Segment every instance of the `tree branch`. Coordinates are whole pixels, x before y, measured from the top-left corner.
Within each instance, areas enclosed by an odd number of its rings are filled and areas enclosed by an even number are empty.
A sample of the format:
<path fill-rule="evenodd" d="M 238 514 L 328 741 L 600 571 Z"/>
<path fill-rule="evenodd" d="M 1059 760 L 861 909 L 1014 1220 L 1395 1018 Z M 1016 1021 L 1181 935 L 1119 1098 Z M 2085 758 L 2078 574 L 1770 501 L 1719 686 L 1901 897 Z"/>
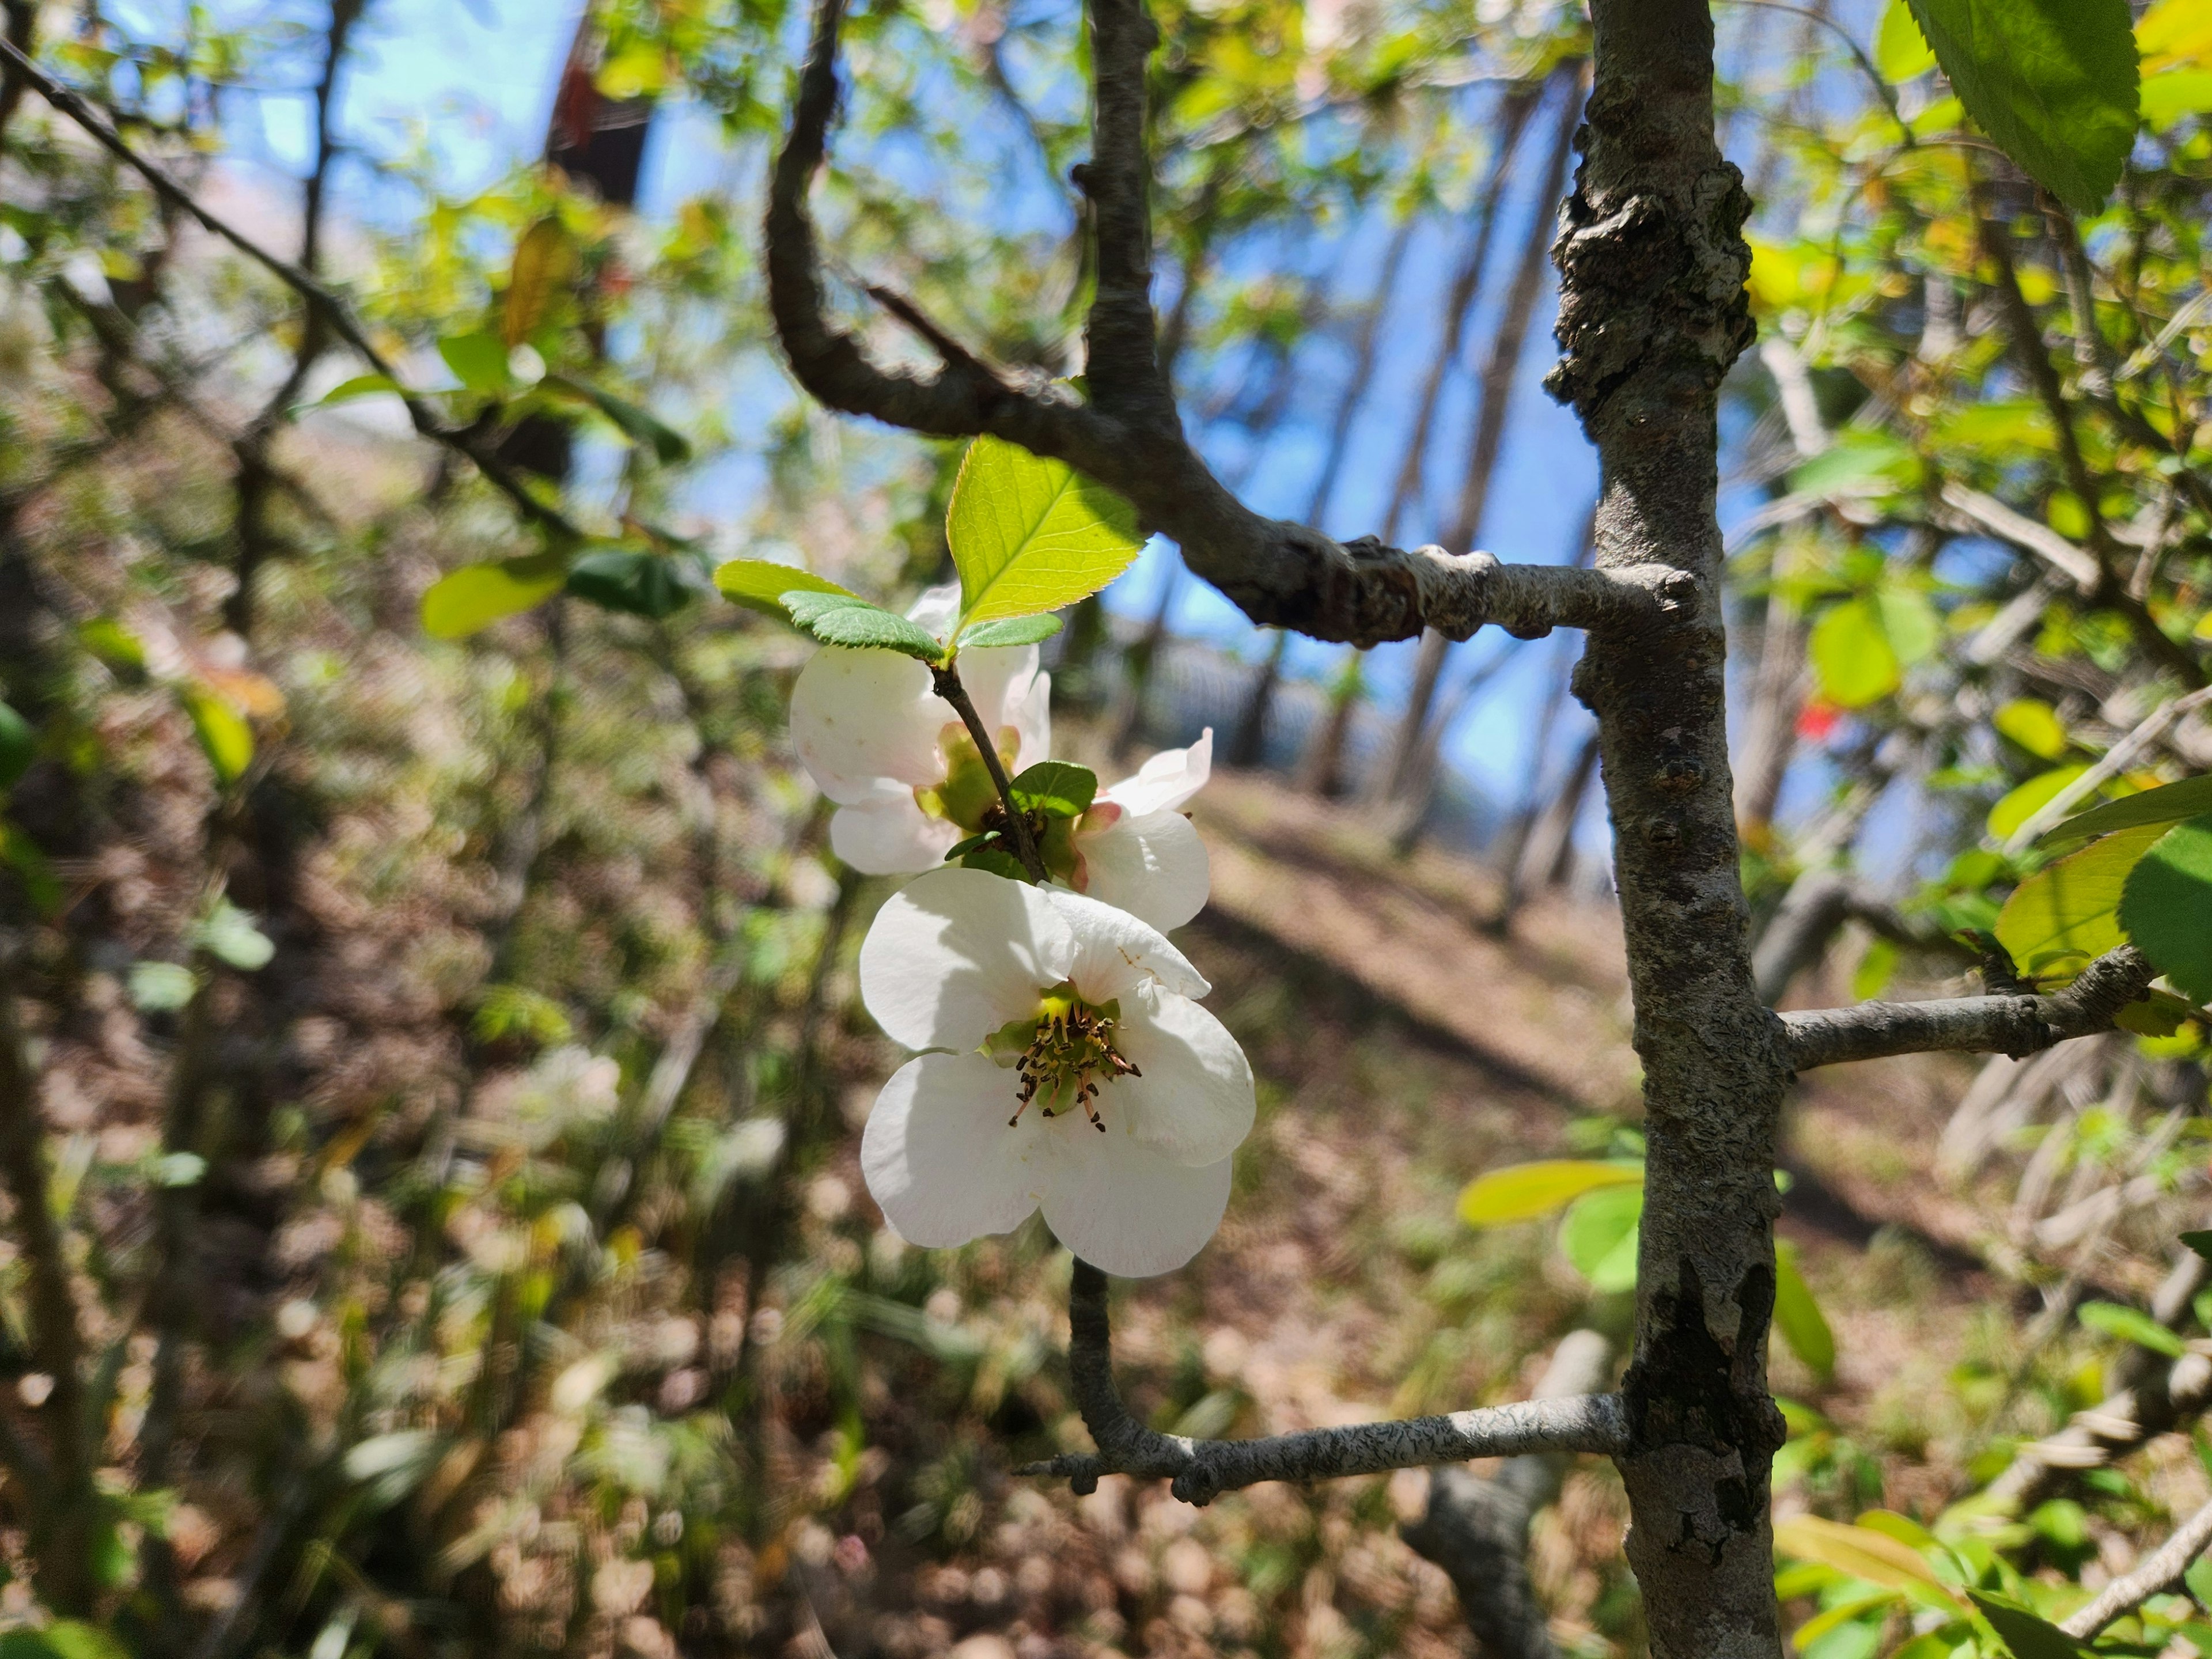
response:
<path fill-rule="evenodd" d="M 1657 565 L 1600 571 L 1502 563 L 1488 554 L 1389 547 L 1372 537 L 1340 544 L 1304 526 L 1252 513 L 1212 473 L 1188 442 L 1158 355 L 1152 307 L 1146 156 L 1143 142 L 1145 62 L 1158 37 L 1139 0 L 1103 0 L 1093 8 L 1096 153 L 1075 174 L 1092 205 L 1099 283 L 1086 328 L 1088 404 L 1065 390 L 990 367 L 903 300 L 894 314 L 937 347 L 939 364 L 927 374 L 878 367 L 853 333 L 830 320 L 808 191 L 823 163 L 837 100 L 836 61 L 844 0 L 817 0 L 812 42 L 774 176 L 763 228 L 771 316 L 795 379 L 824 405 L 928 435 L 993 435 L 1073 465 L 1129 499 L 1145 526 L 1176 540 L 1191 570 L 1221 591 L 1256 623 L 1363 646 L 1416 635 L 1425 626 L 1458 640 L 1493 622 L 1520 637 L 1538 637 L 1558 627 L 1628 629 L 1668 616 L 1691 601 L 1690 588 Z"/>
<path fill-rule="evenodd" d="M 2147 958 L 2130 945 L 2100 957 L 2067 988 L 2050 995 L 1997 995 L 1900 1003 L 1868 1002 L 1852 1007 L 1787 1013 L 1778 1017 L 1784 1028 L 1784 1048 L 1793 1070 L 1905 1054 L 1945 1051 L 2002 1053 L 2020 1058 L 2063 1040 L 2110 1030 L 2120 1009 L 2142 996 L 2157 973 Z"/>
<path fill-rule="evenodd" d="M 2186 1520 L 2166 1542 L 2138 1568 L 2110 1583 L 2095 1599 L 2063 1622 L 2061 1627 L 2069 1637 L 2085 1641 L 2094 1638 L 2112 1623 L 2136 1611 L 2148 1599 L 2178 1584 L 2196 1559 L 2212 1545 L 2212 1504 L 2208 1504 Z"/>
<path fill-rule="evenodd" d="M 1095 1454 L 1071 1454 L 1023 1467 L 1018 1474 L 1067 1477 L 1079 1493 L 1095 1490 L 1099 1477 L 1111 1473 L 1170 1480 L 1174 1497 L 1202 1506 L 1222 1492 L 1271 1480 L 1304 1482 L 1460 1462 L 1473 1458 L 1541 1452 L 1617 1453 L 1627 1445 L 1627 1423 L 1621 1398 L 1613 1394 L 1541 1400 L 1443 1415 L 1310 1431 L 1243 1441 L 1199 1441 L 1148 1430 L 1130 1415 L 1113 1382 L 1106 1275 L 1078 1259 L 1072 1284 L 1070 1365 L 1077 1402 L 1098 1449 Z"/>

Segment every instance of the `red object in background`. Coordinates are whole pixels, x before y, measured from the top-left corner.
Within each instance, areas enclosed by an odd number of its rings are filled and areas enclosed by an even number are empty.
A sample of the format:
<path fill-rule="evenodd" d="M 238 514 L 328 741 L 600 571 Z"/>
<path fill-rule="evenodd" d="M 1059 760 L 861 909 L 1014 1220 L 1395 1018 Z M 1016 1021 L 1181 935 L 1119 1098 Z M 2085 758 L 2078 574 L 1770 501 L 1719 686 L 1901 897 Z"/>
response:
<path fill-rule="evenodd" d="M 1802 705 L 1796 720 L 1796 729 L 1800 738 L 1814 743 L 1825 742 L 1844 720 L 1844 711 L 1835 705 L 1814 698 Z"/>

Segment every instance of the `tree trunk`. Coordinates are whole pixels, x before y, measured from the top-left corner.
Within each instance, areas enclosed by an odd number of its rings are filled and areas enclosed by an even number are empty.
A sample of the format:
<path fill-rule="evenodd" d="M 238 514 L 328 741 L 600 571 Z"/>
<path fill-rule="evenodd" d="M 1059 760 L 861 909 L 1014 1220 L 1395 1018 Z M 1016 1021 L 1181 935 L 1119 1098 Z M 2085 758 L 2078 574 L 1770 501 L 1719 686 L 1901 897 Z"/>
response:
<path fill-rule="evenodd" d="M 1602 569 L 1661 562 L 1679 573 L 1667 588 L 1677 608 L 1645 629 L 1594 630 L 1574 685 L 1597 718 L 1647 1109 L 1647 1158 L 1634 1358 L 1625 1381 L 1631 1446 L 1619 1459 L 1632 1513 L 1626 1549 L 1642 1589 L 1654 1659 L 1773 1659 L 1780 1653 L 1769 1513 L 1770 1464 L 1786 1432 L 1766 1387 L 1764 1352 L 1774 1299 L 1774 1128 L 1789 1074 L 1772 1019 L 1753 991 L 1738 860 L 1725 721 L 1722 545 L 1716 514 L 1718 382 L 1754 334 L 1744 289 L 1749 252 L 1740 234 L 1750 201 L 1714 142 L 1713 29 L 1705 0 L 1593 0 L 1595 75 L 1582 161 L 1558 246 L 1562 359 L 1547 385 L 1577 410 L 1601 459 L 1595 559 Z"/>

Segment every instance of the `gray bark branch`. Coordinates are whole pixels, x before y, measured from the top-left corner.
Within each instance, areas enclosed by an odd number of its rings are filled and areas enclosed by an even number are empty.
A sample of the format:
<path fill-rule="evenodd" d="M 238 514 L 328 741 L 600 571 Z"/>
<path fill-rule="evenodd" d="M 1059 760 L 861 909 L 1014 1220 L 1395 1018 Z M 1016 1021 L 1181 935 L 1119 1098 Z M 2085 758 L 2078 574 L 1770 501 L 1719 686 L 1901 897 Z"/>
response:
<path fill-rule="evenodd" d="M 2212 1504 L 2208 1504 L 2187 1519 L 2168 1540 L 2138 1568 L 2110 1583 L 2096 1598 L 2063 1623 L 2061 1629 L 2077 1640 L 2089 1640 L 2118 1619 L 2136 1611 L 2148 1598 L 2175 1587 L 2192 1564 L 2212 1543 Z"/>

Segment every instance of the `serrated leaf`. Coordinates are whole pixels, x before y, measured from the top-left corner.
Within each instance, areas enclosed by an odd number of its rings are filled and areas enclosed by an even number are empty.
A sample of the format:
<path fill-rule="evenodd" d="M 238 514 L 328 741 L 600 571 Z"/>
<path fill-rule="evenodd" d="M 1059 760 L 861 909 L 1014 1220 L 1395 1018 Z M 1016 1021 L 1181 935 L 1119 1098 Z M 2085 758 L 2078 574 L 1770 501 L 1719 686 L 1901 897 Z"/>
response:
<path fill-rule="evenodd" d="M 1823 614 L 1810 633 L 1808 649 L 1822 697 L 1829 702 L 1844 708 L 1863 708 L 1887 696 L 1901 684 L 1902 667 L 1883 626 L 1880 612 L 1872 602 L 1860 598 L 1836 605 Z"/>
<path fill-rule="evenodd" d="M 526 558 L 464 566 L 447 574 L 425 591 L 421 604 L 421 618 L 425 632 L 436 639 L 465 638 L 505 617 L 533 608 L 561 590 L 567 578 L 567 561 L 553 555 L 535 555 Z"/>
<path fill-rule="evenodd" d="M 2027 780 L 2001 798 L 1990 810 L 1984 828 L 1994 841 L 2005 842 L 2023 824 L 2083 775 L 2087 769 L 2085 763 L 2052 769 Z"/>
<path fill-rule="evenodd" d="M 1936 60 L 1903 0 L 1889 0 L 1875 34 L 1873 54 L 1876 67 L 1886 79 L 1894 83 L 1912 80 L 1936 67 Z"/>
<path fill-rule="evenodd" d="M 1073 818 L 1089 810 L 1096 798 L 1097 775 L 1087 768 L 1065 762 L 1046 761 L 1030 766 L 1011 781 L 1017 802 L 1025 809 L 1041 811 L 1051 817 Z"/>
<path fill-rule="evenodd" d="M 1638 1273 L 1638 1229 L 1644 1193 L 1640 1182 L 1633 1186 L 1612 1186 L 1588 1192 L 1571 1204 L 1562 1219 L 1559 1238 L 1562 1252 L 1596 1291 L 1611 1295 L 1633 1289 Z"/>
<path fill-rule="evenodd" d="M 390 376 L 380 374 L 368 374 L 349 378 L 337 385 L 318 400 L 316 407 L 332 407 L 369 396 L 386 393 L 405 397 L 405 388 Z"/>
<path fill-rule="evenodd" d="M 2014 1600 L 1982 1590 L 1970 1590 L 1972 1599 L 2014 1659 L 2080 1659 L 2085 1649 L 2055 1626 Z"/>
<path fill-rule="evenodd" d="M 574 268 L 575 250 L 573 238 L 557 218 L 549 216 L 536 222 L 518 239 L 502 306 L 501 339 L 509 350 L 524 342 L 545 316 L 553 298 Z"/>
<path fill-rule="evenodd" d="M 1143 545 L 1133 508 L 1121 497 L 1060 462 L 1036 456 L 1019 447 L 987 435 L 975 440 L 963 459 L 948 511 L 946 533 L 962 587 L 962 625 L 1053 611 L 1098 591 L 1123 572 Z"/>
<path fill-rule="evenodd" d="M 2060 822 L 2040 838 L 2043 844 L 2056 848 L 2114 831 L 2151 824 L 2172 825 L 2212 811 L 2212 773 L 2148 790 L 2097 807 Z"/>
<path fill-rule="evenodd" d="M 2022 974 L 2037 976 L 2051 974 L 2069 979 L 2087 962 L 2126 942 L 2117 915 L 2129 872 L 2143 854 L 2166 831 L 2165 825 L 2153 824 L 2119 830 L 2059 860 L 2022 881 L 2002 907 L 1993 928 L 1996 938 Z"/>
<path fill-rule="evenodd" d="M 201 747 L 222 784 L 235 782 L 252 763 L 255 744 L 250 725 L 228 701 L 200 687 L 187 687 L 179 693 Z"/>
<path fill-rule="evenodd" d="M 974 624 L 962 632 L 958 642 L 964 648 L 981 648 L 1024 646 L 1041 641 L 1061 631 L 1061 620 L 1055 615 L 1042 614 Z"/>
<path fill-rule="evenodd" d="M 1590 1191 L 1610 1186 L 1640 1185 L 1644 1178 L 1641 1163 L 1627 1160 L 1543 1160 L 1505 1167 L 1485 1173 L 1464 1188 L 1458 1201 L 1458 1214 L 1466 1224 L 1477 1229 L 1511 1224 L 1547 1215 Z"/>
<path fill-rule="evenodd" d="M 568 593 L 605 609 L 657 619 L 667 617 L 695 599 L 701 591 L 693 568 L 681 559 L 639 550 L 615 549 L 585 555 L 571 564 L 565 584 Z"/>
<path fill-rule="evenodd" d="M 37 735 L 27 720 L 10 705 L 0 702 L 0 789 L 10 788 L 26 772 L 36 757 Z"/>
<path fill-rule="evenodd" d="M 1772 1316 L 1773 1325 L 1798 1358 L 1824 1381 L 1832 1377 L 1836 1358 L 1833 1335 L 1797 1264 L 1796 1249 L 1785 1241 L 1777 1241 L 1776 1300 Z"/>
<path fill-rule="evenodd" d="M 856 600 L 860 597 L 836 583 L 793 566 L 767 560 L 740 559 L 726 562 L 714 570 L 713 580 L 718 590 L 737 605 L 787 622 L 791 620 L 781 595 L 795 590 L 840 596 Z"/>
<path fill-rule="evenodd" d="M 508 364 L 508 347 L 499 335 L 486 331 L 440 339 L 437 347 L 440 356 L 461 384 L 470 391 L 488 397 L 503 397 L 513 386 Z"/>
<path fill-rule="evenodd" d="M 2176 1359 L 2185 1352 L 2185 1346 L 2179 1336 L 2143 1312 L 2123 1304 L 2094 1300 L 2083 1303 L 2077 1310 L 2077 1317 L 2085 1327 Z"/>
<path fill-rule="evenodd" d="M 633 442 L 650 449 L 661 465 L 678 465 L 689 459 L 692 450 L 688 440 L 641 407 L 596 386 L 561 374 L 547 374 L 538 384 L 543 390 L 589 404 L 605 416 Z"/>
<path fill-rule="evenodd" d="M 2198 1002 L 2212 1001 L 2212 813 L 2172 826 L 2144 853 L 2127 877 L 2118 920 L 2130 939 L 2179 991 Z"/>
<path fill-rule="evenodd" d="M 1942 1589 L 1941 1581 L 1920 1552 L 1904 1541 L 1871 1528 L 1842 1523 L 1807 1513 L 1775 1522 L 1773 1531 L 1776 1551 L 1825 1565 L 1848 1577 L 1896 1589 Z"/>
<path fill-rule="evenodd" d="M 933 663 L 943 659 L 945 646 L 909 620 L 851 595 L 799 588 L 787 591 L 780 599 L 793 623 L 824 643 L 855 648 L 890 649 Z"/>
<path fill-rule="evenodd" d="M 2128 0 L 1908 0 L 1916 20 L 1968 114 L 2013 160 L 2067 204 L 2081 212 L 2094 212 L 2110 193 L 2133 145 L 2137 118 L 2137 58 Z"/>

